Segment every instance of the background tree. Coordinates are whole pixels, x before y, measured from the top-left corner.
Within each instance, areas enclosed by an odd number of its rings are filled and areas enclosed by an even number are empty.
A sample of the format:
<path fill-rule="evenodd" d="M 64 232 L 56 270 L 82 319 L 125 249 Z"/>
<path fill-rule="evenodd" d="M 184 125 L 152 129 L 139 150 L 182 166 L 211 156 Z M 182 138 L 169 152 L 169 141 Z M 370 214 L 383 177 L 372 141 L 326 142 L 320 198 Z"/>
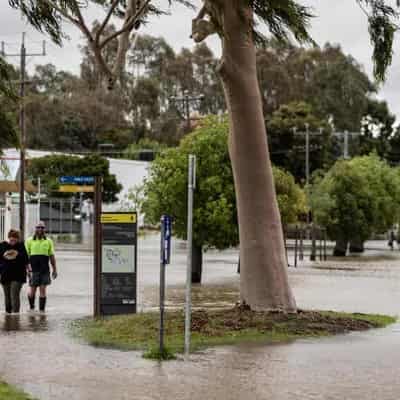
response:
<path fill-rule="evenodd" d="M 331 127 L 327 120 L 319 119 L 313 112 L 311 105 L 303 102 L 294 102 L 282 106 L 266 121 L 269 134 L 269 147 L 271 154 L 272 163 L 285 169 L 295 176 L 297 182 L 304 182 L 305 176 L 305 160 L 306 154 L 305 139 L 305 135 L 295 135 L 295 129 L 299 134 L 305 132 L 307 124 L 311 133 L 318 133 L 318 136 L 310 135 L 310 171 L 324 168 L 332 164 L 332 153 L 333 141 L 331 135 Z"/>
<path fill-rule="evenodd" d="M 202 272 L 202 258 L 203 250 L 210 248 L 225 249 L 237 245 L 239 240 L 237 224 L 237 214 L 235 197 L 234 184 L 227 143 L 228 133 L 228 121 L 221 121 L 216 117 L 210 117 L 201 121 L 200 126 L 191 134 L 185 137 L 181 142 L 179 147 L 163 151 L 150 166 L 150 175 L 145 185 L 144 192 L 145 199 L 143 209 L 147 220 L 153 224 L 158 224 L 162 214 L 169 213 L 174 219 L 174 231 L 179 238 L 185 239 L 187 231 L 187 160 L 189 154 L 196 154 L 198 162 L 196 170 L 197 180 L 194 209 L 194 265 L 192 279 L 194 283 L 200 283 Z M 282 219 L 285 224 L 296 222 L 299 215 L 305 213 L 305 196 L 303 191 L 295 184 L 293 176 L 278 168 L 274 168 L 274 172 L 279 206 L 281 210 Z"/>
<path fill-rule="evenodd" d="M 350 251 L 362 251 L 364 242 L 369 239 L 372 233 L 381 233 L 387 231 L 398 220 L 400 201 L 399 172 L 374 155 L 355 158 L 350 161 L 339 161 L 322 177 L 317 178 L 312 190 L 311 201 L 314 217 L 317 223 L 327 228 L 329 237 L 336 241 L 334 255 L 345 256 L 350 242 Z"/>
<path fill-rule="evenodd" d="M 19 141 L 18 138 L 16 122 L 17 122 L 16 114 L 17 98 L 14 88 L 10 80 L 15 77 L 16 72 L 12 66 L 4 61 L 0 55 L 0 139 L 0 156 L 2 148 L 18 146 Z"/>
<path fill-rule="evenodd" d="M 50 196 L 60 196 L 58 178 L 61 176 L 102 176 L 103 180 L 103 186 L 102 197 L 104 202 L 109 203 L 117 201 L 117 196 L 123 186 L 117 182 L 115 175 L 110 174 L 108 160 L 96 154 L 93 154 L 85 157 L 80 157 L 60 155 L 52 155 L 30 160 L 27 173 L 32 180 L 36 183 L 37 177 L 41 177 L 42 190 Z M 86 195 L 90 197 L 91 193 Z"/>

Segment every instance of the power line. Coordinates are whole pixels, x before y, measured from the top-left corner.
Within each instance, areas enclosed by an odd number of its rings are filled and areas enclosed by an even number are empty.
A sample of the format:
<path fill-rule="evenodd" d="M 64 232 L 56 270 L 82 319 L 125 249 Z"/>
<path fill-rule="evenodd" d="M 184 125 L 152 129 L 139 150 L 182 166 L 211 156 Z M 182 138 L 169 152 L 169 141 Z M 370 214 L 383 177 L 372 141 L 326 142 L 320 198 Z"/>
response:
<path fill-rule="evenodd" d="M 26 49 L 25 42 L 26 33 L 23 31 L 22 36 L 21 47 L 19 52 L 11 53 L 6 53 L 5 48 L 5 42 L 1 41 L 1 55 L 4 57 L 20 57 L 20 79 L 19 83 L 20 87 L 20 109 L 19 114 L 20 136 L 20 162 L 19 185 L 20 202 L 19 213 L 20 222 L 19 220 L 21 236 L 23 239 L 25 236 L 25 179 L 26 173 L 25 169 L 26 155 L 26 140 L 25 117 L 25 86 L 31 82 L 26 80 L 26 58 L 34 56 L 46 56 L 46 41 L 42 42 L 42 53 L 28 53 Z"/>

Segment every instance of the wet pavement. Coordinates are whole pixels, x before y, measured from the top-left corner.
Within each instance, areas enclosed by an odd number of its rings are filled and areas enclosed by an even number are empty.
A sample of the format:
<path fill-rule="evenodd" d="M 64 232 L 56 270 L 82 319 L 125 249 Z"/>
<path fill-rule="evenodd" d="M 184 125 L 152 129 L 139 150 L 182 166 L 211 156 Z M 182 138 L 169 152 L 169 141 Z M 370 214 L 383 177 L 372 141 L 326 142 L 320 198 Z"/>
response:
<path fill-rule="evenodd" d="M 397 350 L 400 342 L 400 324 L 383 329 L 328 338 L 300 340 L 289 344 L 279 345 L 246 344 L 214 348 L 192 355 L 190 362 L 176 361 L 161 364 L 142 359 L 140 353 L 95 348 L 76 341 L 66 334 L 68 324 L 74 319 L 91 314 L 92 278 L 92 259 L 89 252 L 59 252 L 60 278 L 49 288 L 49 309 L 47 315 L 30 314 L 25 311 L 18 317 L 0 314 L 0 377 L 10 383 L 15 384 L 42 400 L 134 400 L 166 399 L 187 400 L 210 400 L 263 399 L 267 400 L 327 399 L 394 400 L 400 397 L 400 354 Z M 340 311 L 400 314 L 400 252 L 384 251 L 385 243 L 372 243 L 366 256 L 349 258 L 345 261 L 330 261 L 312 264 L 305 262 L 297 269 L 290 268 L 290 279 L 299 307 L 307 309 L 331 309 Z M 233 303 L 238 297 L 238 277 L 236 273 L 237 251 L 209 252 L 205 257 L 204 285 L 194 291 L 195 306 L 221 306 Z M 141 311 L 151 308 L 157 304 L 158 260 L 158 237 L 148 237 L 140 241 L 139 262 L 139 303 Z M 177 244 L 172 258 L 173 264 L 167 269 L 168 305 L 178 308 L 183 302 L 183 286 L 185 279 L 185 252 L 182 244 Z"/>

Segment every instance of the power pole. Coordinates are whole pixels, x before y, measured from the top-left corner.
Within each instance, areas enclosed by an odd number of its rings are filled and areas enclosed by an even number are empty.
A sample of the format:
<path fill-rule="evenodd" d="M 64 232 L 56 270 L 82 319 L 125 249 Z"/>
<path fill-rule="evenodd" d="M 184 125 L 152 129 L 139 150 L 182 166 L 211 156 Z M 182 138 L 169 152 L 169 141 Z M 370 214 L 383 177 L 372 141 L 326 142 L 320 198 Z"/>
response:
<path fill-rule="evenodd" d="M 20 80 L 19 82 L 20 88 L 19 92 L 20 96 L 19 118 L 20 136 L 20 163 L 19 186 L 19 195 L 20 199 L 19 210 L 19 227 L 22 239 L 26 238 L 25 237 L 25 187 L 26 165 L 26 144 L 25 109 L 25 86 L 31 82 L 26 80 L 26 57 L 31 56 L 45 56 L 46 52 L 45 41 L 43 41 L 42 53 L 27 53 L 25 45 L 25 32 L 23 32 L 20 53 L 5 53 L 5 43 L 1 42 L 2 55 L 6 57 L 20 57 Z"/>
<path fill-rule="evenodd" d="M 177 97 L 174 96 L 170 97 L 170 101 L 174 103 L 183 118 L 186 122 L 187 130 L 190 131 L 191 129 L 191 121 L 190 114 L 191 106 L 199 104 L 203 101 L 204 97 L 202 94 L 197 96 L 190 96 L 189 91 L 185 90 L 182 97 Z"/>
<path fill-rule="evenodd" d="M 352 137 L 361 135 L 361 133 L 357 132 L 351 132 L 345 131 L 343 132 L 334 132 L 332 135 L 339 138 L 343 138 L 343 159 L 346 160 L 350 158 L 349 151 L 349 137 Z"/>
<path fill-rule="evenodd" d="M 306 188 L 307 202 L 310 210 L 307 214 L 307 226 L 311 225 L 310 224 L 310 217 L 311 209 L 309 201 L 310 193 L 309 185 L 310 181 L 310 136 L 322 136 L 324 129 L 321 127 L 318 132 L 310 132 L 310 127 L 308 123 L 305 123 L 305 132 L 297 132 L 297 128 L 293 128 L 294 134 L 295 135 L 305 136 L 306 147 L 305 168 L 306 184 Z M 311 234 L 311 238 L 312 242 L 310 260 L 313 261 L 316 259 L 316 252 L 315 231 L 313 223 Z"/>

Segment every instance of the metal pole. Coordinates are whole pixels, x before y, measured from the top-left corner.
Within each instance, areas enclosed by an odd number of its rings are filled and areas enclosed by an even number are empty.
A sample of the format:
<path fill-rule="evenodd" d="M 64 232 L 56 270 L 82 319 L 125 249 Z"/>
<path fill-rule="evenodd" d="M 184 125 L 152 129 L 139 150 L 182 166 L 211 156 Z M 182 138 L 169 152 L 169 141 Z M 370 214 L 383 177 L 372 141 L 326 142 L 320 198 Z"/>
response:
<path fill-rule="evenodd" d="M 344 133 L 344 152 L 343 156 L 345 160 L 349 158 L 349 147 L 348 149 L 349 143 L 349 133 L 350 132 L 346 131 Z"/>
<path fill-rule="evenodd" d="M 185 357 L 188 358 L 190 351 L 191 322 L 191 290 L 192 268 L 192 251 L 193 229 L 193 215 L 194 191 L 196 183 L 196 156 L 192 155 L 189 155 L 188 178 L 188 210 L 187 233 L 187 263 L 186 296 L 185 319 Z"/>
<path fill-rule="evenodd" d="M 310 140 L 309 125 L 308 123 L 305 124 L 306 130 L 306 134 L 305 132 L 306 140 L 306 158 L 305 162 L 306 176 L 306 189 L 307 201 L 307 205 L 309 205 L 309 171 L 310 173 L 309 164 L 309 144 Z M 310 221 L 310 213 L 308 210 L 307 215 L 307 225 L 309 225 Z"/>
<path fill-rule="evenodd" d="M 25 89 L 26 61 L 25 34 L 26 33 L 22 33 L 22 39 L 20 61 L 20 114 L 19 118 L 20 130 L 20 181 L 19 189 L 20 201 L 19 216 L 20 220 L 19 223 L 20 233 L 23 241 L 25 237 L 25 160 L 26 156 L 25 151 L 26 142 L 25 129 L 25 107 L 24 103 Z"/>
<path fill-rule="evenodd" d="M 185 115 L 186 113 L 187 125 L 188 131 L 192 130 L 191 129 L 190 112 L 190 101 L 188 91 L 185 91 L 184 99 Z"/>
<path fill-rule="evenodd" d="M 165 231 L 164 220 L 162 217 L 161 222 L 161 232 L 160 255 L 160 321 L 159 342 L 159 346 L 160 356 L 162 357 L 164 350 L 164 314 L 165 306 L 164 308 L 165 296 L 165 275 L 164 252 L 164 241 Z"/>
<path fill-rule="evenodd" d="M 94 266 L 94 316 L 96 317 L 100 316 L 101 310 L 100 300 L 101 296 L 101 212 L 102 204 L 101 177 L 95 177 L 94 209 Z"/>
<path fill-rule="evenodd" d="M 41 219 L 41 209 L 40 211 L 41 203 L 41 179 L 42 178 L 38 177 L 38 205 L 37 216 L 37 220 L 40 221 Z"/>
<path fill-rule="evenodd" d="M 297 256 L 298 244 L 298 240 L 299 230 L 297 225 L 295 228 L 295 241 L 294 258 L 294 267 L 297 268 Z"/>

